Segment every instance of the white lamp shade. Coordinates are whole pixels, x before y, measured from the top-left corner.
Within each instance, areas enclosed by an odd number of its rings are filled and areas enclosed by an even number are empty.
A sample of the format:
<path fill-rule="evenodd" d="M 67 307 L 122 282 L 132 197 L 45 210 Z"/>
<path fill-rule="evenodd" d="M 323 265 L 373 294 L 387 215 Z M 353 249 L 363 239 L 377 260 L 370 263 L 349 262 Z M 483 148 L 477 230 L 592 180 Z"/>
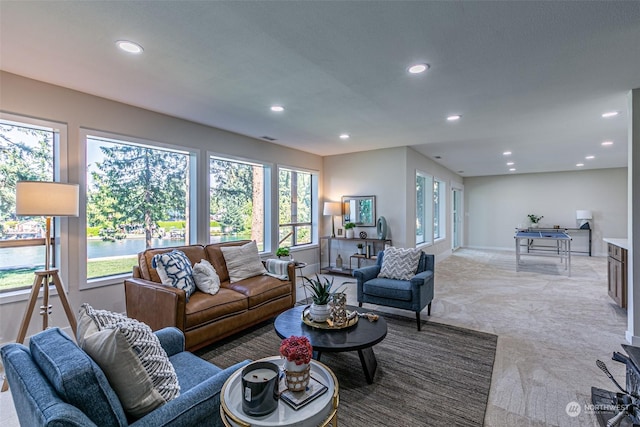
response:
<path fill-rule="evenodd" d="M 324 205 L 323 214 L 327 216 L 337 216 L 342 214 L 341 203 L 339 202 L 325 202 Z"/>
<path fill-rule="evenodd" d="M 54 182 L 30 181 L 20 181 L 16 183 L 16 215 L 23 216 L 78 216 L 79 210 L 79 186 L 76 184 L 69 184 Z"/>
<path fill-rule="evenodd" d="M 577 210 L 576 213 L 576 219 L 579 220 L 588 220 L 592 219 L 592 212 L 589 210 Z"/>

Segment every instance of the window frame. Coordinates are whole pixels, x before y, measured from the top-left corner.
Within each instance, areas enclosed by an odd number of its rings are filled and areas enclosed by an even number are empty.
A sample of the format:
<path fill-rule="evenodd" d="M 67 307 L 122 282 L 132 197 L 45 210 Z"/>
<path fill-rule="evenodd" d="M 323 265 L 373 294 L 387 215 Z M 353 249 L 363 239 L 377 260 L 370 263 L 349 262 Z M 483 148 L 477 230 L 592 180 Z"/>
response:
<path fill-rule="evenodd" d="M 206 193 L 205 200 L 201 212 L 205 215 L 206 225 L 202 231 L 206 244 L 210 244 L 209 225 L 209 217 L 211 209 L 211 200 L 210 196 L 211 184 L 210 180 L 211 172 L 211 158 L 215 158 L 219 160 L 252 165 L 260 165 L 263 169 L 263 246 L 262 250 L 258 249 L 260 254 L 270 254 L 273 250 L 273 233 L 272 229 L 273 219 L 273 210 L 277 208 L 273 202 L 276 197 L 274 195 L 274 186 L 277 186 L 277 180 L 273 179 L 274 170 L 277 169 L 273 163 L 214 151 L 207 151 L 206 156 L 206 188 L 202 190 Z"/>
<path fill-rule="evenodd" d="M 278 178 L 275 182 L 277 199 L 276 209 L 277 227 L 277 244 L 276 249 L 280 245 L 279 240 L 280 232 L 280 228 L 290 226 L 294 227 L 301 226 L 309 226 L 311 234 L 310 238 L 310 242 L 297 244 L 295 238 L 296 234 L 294 230 L 293 243 L 290 247 L 291 249 L 308 247 L 310 245 L 317 244 L 318 240 L 318 215 L 317 211 L 318 203 L 318 192 L 319 172 L 303 168 L 283 165 L 277 165 L 277 174 Z M 280 224 L 280 214 L 279 210 L 280 202 L 279 198 L 280 194 L 279 181 L 280 171 L 288 171 L 292 173 L 302 173 L 310 175 L 310 216 L 311 214 L 310 222 L 296 222 Z"/>
<path fill-rule="evenodd" d="M 436 191 L 438 194 L 438 204 L 436 205 L 434 200 L 433 213 L 433 239 L 434 243 L 446 239 L 447 234 L 446 231 L 446 222 L 447 185 L 446 181 L 433 176 L 434 199 L 435 201 Z M 436 228 L 436 218 L 438 221 L 438 225 Z M 435 189 L 437 184 L 438 190 Z"/>
<path fill-rule="evenodd" d="M 199 240 L 196 232 L 199 213 L 197 208 L 198 180 L 192 178 L 198 174 L 198 150 L 193 149 L 186 146 L 172 144 L 119 134 L 115 132 L 110 132 L 81 127 L 80 132 L 78 155 L 84 168 L 84 173 L 80 174 L 80 203 L 79 222 L 80 234 L 78 248 L 80 259 L 88 259 L 87 254 L 87 178 L 88 168 L 87 149 L 88 139 L 92 137 L 112 141 L 116 143 L 120 142 L 143 147 L 168 151 L 175 151 L 188 156 L 188 163 L 187 180 L 189 181 L 188 196 L 189 203 L 187 207 L 189 211 L 189 241 L 184 244 L 194 244 Z M 123 280 L 132 276 L 131 272 L 96 278 L 87 279 L 87 262 L 80 262 L 78 266 L 80 290 L 88 289 L 119 284 Z"/>
<path fill-rule="evenodd" d="M 53 173 L 52 182 L 68 183 L 68 170 L 70 165 L 68 143 L 68 129 L 65 123 L 50 120 L 19 115 L 0 111 L 0 120 L 4 121 L 16 126 L 43 128 L 53 131 L 52 147 L 53 151 Z M 68 290 L 69 276 L 69 260 L 70 256 L 69 221 L 68 217 L 53 217 L 52 226 L 52 260 L 59 273 L 63 286 Z M 32 286 L 32 282 L 27 286 L 0 292 L 0 305 L 26 300 L 30 294 Z M 38 239 L 33 245 L 28 244 L 25 246 L 45 246 L 45 239 Z M 54 286 L 49 286 L 50 295 L 58 295 Z M 2 245 L 6 247 L 15 247 L 7 245 Z"/>
<path fill-rule="evenodd" d="M 424 247 L 434 245 L 433 230 L 433 187 L 434 177 L 430 174 L 417 170 L 416 169 L 414 185 L 414 198 L 416 205 L 415 214 L 414 235 L 416 247 Z M 422 177 L 425 181 L 423 199 L 423 218 L 418 218 L 418 206 L 420 202 L 418 199 L 418 179 Z M 422 242 L 418 238 L 418 221 L 422 220 L 424 225 L 423 238 Z"/>

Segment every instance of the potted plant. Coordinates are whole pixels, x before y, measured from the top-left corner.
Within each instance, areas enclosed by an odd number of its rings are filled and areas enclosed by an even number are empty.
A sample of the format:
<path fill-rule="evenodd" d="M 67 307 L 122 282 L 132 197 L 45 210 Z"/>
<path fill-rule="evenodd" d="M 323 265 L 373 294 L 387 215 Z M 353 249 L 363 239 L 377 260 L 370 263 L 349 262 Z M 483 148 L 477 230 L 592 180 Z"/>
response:
<path fill-rule="evenodd" d="M 363 251 L 364 246 L 363 243 L 358 243 L 357 246 L 358 250 L 358 254 L 361 255 L 365 254 L 364 253 L 364 249 Z"/>
<path fill-rule="evenodd" d="M 538 226 L 539 221 L 544 217 L 542 216 L 538 216 L 534 214 L 529 214 L 528 217 L 531 223 L 534 228 Z"/>
<path fill-rule="evenodd" d="M 279 351 L 282 356 L 286 359 L 284 367 L 286 384 L 288 389 L 292 391 L 304 391 L 309 381 L 310 364 L 313 354 L 313 350 L 308 338 L 304 336 L 291 336 L 282 340 Z"/>
<path fill-rule="evenodd" d="M 279 258 L 285 256 L 285 257 L 290 255 L 290 251 L 288 247 L 279 247 L 276 252 L 276 256 Z"/>
<path fill-rule="evenodd" d="M 350 239 L 354 238 L 356 224 L 352 222 L 348 222 L 344 225 L 346 236 L 346 238 Z"/>
<path fill-rule="evenodd" d="M 326 276 L 321 280 L 316 273 L 315 279 L 303 278 L 306 282 L 304 284 L 305 288 L 309 290 L 311 295 L 312 301 L 309 312 L 311 320 L 321 323 L 326 321 L 330 314 L 330 309 L 328 304 L 330 299 L 333 294 L 331 290 L 333 286 L 333 276 L 330 281 Z"/>

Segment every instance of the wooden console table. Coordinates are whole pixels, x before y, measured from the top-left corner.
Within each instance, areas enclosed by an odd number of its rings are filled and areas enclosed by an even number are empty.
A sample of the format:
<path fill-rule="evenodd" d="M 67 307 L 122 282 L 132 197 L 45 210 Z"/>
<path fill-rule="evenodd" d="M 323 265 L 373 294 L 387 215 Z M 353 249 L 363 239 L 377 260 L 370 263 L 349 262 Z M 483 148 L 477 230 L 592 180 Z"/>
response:
<path fill-rule="evenodd" d="M 353 271 L 351 267 L 351 258 L 358 258 L 358 268 L 362 259 L 367 259 L 376 260 L 378 251 L 384 250 L 386 245 L 391 245 L 391 239 L 386 239 L 368 238 L 364 239 L 360 238 L 353 238 L 349 239 L 341 237 L 334 237 L 326 236 L 320 238 L 319 262 L 321 274 L 323 271 L 335 274 L 339 274 L 351 276 Z M 332 256 L 332 243 L 337 242 L 339 243 L 344 242 L 356 244 L 362 242 L 365 246 L 371 244 L 370 257 L 356 254 L 349 255 L 349 267 L 344 267 L 340 269 L 335 266 L 335 260 Z M 326 256 L 323 255 L 323 241 L 326 241 Z"/>

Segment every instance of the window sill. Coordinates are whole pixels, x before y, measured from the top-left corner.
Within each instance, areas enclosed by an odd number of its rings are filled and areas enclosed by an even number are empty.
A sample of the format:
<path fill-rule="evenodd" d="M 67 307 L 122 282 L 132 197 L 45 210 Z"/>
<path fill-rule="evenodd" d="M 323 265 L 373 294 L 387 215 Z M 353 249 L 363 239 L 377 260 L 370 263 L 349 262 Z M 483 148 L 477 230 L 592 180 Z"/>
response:
<path fill-rule="evenodd" d="M 27 301 L 29 298 L 32 289 L 31 287 L 27 289 L 22 289 L 18 290 L 5 292 L 0 295 L 0 305 L 9 304 L 18 302 Z M 54 285 L 50 285 L 49 290 L 49 296 L 57 296 L 57 291 Z M 41 288 L 38 298 L 42 298 L 42 294 L 43 290 Z"/>
<path fill-rule="evenodd" d="M 90 279 L 87 280 L 86 284 L 82 284 L 79 289 L 82 290 L 92 289 L 101 287 L 117 285 L 122 284 L 124 280 L 132 277 L 131 273 L 123 273 L 125 274 L 116 275 L 105 277 Z"/>

